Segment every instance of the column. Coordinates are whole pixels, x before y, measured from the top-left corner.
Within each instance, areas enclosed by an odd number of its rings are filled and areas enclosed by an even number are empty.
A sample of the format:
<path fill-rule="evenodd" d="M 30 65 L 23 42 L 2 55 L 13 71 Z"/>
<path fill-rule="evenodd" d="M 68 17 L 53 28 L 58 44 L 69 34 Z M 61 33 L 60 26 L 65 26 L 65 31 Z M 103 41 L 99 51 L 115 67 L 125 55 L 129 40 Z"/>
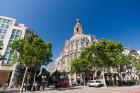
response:
<path fill-rule="evenodd" d="M 11 88 L 15 82 L 14 82 L 16 77 L 15 76 L 17 64 L 18 63 L 14 64 L 12 73 L 9 84 L 8 88 Z"/>

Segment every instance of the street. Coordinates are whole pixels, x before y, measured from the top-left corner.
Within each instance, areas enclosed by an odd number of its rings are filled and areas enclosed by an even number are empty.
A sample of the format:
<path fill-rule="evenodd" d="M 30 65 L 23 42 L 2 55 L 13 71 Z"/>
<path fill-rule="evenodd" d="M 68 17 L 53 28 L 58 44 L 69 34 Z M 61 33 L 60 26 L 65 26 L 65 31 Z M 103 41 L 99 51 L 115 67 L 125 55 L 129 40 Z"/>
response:
<path fill-rule="evenodd" d="M 34 93 L 32 92 L 37 93 L 140 93 L 140 84 L 139 86 L 135 86 L 125 87 L 103 87 L 99 88 L 91 87 L 84 86 L 86 87 L 82 86 L 78 86 L 69 88 L 61 89 L 48 88 L 44 91 L 35 91 L 37 92 L 33 91 L 29 92 L 23 92 L 26 93 Z"/>

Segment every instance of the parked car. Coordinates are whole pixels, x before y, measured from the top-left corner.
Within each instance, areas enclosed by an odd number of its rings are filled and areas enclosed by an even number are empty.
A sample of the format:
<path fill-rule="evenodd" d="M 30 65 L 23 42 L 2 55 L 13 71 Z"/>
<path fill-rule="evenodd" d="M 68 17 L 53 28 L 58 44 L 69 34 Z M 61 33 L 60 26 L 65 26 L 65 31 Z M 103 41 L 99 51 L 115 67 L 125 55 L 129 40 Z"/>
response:
<path fill-rule="evenodd" d="M 68 83 L 62 82 L 60 82 L 56 84 L 55 87 L 56 88 L 67 88 L 68 87 Z"/>
<path fill-rule="evenodd" d="M 72 86 L 78 86 L 80 85 L 76 82 L 72 82 Z"/>
<path fill-rule="evenodd" d="M 103 82 L 102 84 L 101 80 L 89 80 L 88 82 L 88 86 L 91 87 L 102 87 L 103 86 Z"/>

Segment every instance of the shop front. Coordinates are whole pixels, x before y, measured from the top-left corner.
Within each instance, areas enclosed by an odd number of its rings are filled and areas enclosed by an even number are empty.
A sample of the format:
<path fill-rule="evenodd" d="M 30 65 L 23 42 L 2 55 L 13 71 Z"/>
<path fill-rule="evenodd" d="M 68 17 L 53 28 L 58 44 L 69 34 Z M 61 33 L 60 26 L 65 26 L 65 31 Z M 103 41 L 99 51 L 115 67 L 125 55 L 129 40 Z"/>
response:
<path fill-rule="evenodd" d="M 8 86 L 9 80 L 10 80 L 10 76 L 12 72 L 13 71 L 7 70 L 0 70 L 0 87 Z"/>

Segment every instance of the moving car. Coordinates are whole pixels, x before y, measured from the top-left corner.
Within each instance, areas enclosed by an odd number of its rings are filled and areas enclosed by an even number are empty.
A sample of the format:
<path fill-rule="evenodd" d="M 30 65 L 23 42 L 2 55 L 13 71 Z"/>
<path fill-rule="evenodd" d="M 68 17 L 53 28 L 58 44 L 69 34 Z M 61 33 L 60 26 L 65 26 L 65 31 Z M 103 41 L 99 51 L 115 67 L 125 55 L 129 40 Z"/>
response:
<path fill-rule="evenodd" d="M 103 82 L 102 84 L 101 80 L 89 80 L 88 82 L 88 86 L 91 87 L 102 87 L 103 86 Z"/>

